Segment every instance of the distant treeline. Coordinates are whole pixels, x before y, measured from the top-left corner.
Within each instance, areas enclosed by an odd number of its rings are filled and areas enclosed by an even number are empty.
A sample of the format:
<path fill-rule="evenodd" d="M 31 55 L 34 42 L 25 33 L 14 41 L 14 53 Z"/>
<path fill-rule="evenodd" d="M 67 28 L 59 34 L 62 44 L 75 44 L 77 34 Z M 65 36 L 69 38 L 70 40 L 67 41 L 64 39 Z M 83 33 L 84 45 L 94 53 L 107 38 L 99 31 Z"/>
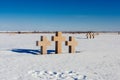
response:
<path fill-rule="evenodd" d="M 58 31 L 1 31 L 0 33 L 5 33 L 18 34 L 28 34 L 35 33 L 33 34 L 38 33 L 56 33 Z M 116 33 L 120 34 L 120 31 L 61 31 L 64 33 L 76 34 L 87 33 L 91 32 L 96 33 Z"/>

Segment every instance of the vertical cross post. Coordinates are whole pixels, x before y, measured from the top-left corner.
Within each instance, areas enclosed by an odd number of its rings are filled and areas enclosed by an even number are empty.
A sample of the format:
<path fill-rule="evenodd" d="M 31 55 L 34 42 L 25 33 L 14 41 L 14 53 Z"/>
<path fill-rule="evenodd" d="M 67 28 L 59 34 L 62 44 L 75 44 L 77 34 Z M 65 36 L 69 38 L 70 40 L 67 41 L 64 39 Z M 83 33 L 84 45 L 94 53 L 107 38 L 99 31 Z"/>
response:
<path fill-rule="evenodd" d="M 75 48 L 78 44 L 75 40 L 75 38 L 70 36 L 69 39 L 69 41 L 65 41 L 65 45 L 68 46 L 69 46 L 69 53 L 75 53 Z"/>
<path fill-rule="evenodd" d="M 56 35 L 54 36 L 52 36 L 52 41 L 55 41 L 55 48 L 56 54 L 61 53 L 62 53 L 62 42 L 65 41 L 66 38 L 63 36 L 62 37 L 62 32 L 56 32 Z"/>
<path fill-rule="evenodd" d="M 36 46 L 40 46 L 41 48 L 41 54 L 47 54 L 47 46 L 50 46 L 50 41 L 47 40 L 47 37 L 43 36 L 41 36 L 41 41 L 37 41 L 36 44 Z"/>

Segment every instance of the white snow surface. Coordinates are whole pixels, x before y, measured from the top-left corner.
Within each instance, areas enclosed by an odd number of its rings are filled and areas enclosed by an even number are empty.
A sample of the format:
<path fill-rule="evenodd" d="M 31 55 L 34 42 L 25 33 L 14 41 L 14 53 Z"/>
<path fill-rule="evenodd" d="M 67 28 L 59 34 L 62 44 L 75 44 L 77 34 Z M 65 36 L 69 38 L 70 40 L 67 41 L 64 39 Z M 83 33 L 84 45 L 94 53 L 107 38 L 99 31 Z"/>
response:
<path fill-rule="evenodd" d="M 104 34 L 96 35 L 95 39 L 86 39 L 86 38 L 85 34 L 63 34 L 63 36 L 66 36 L 66 40 L 68 40 L 68 36 L 74 36 L 78 42 L 78 46 L 76 48 L 76 53 L 71 53 L 73 54 L 68 53 L 68 48 L 63 42 L 63 53 L 61 54 L 54 54 L 55 46 L 53 45 L 55 45 L 53 41 L 51 41 L 51 46 L 48 47 L 48 52 L 52 54 L 43 55 L 39 54 L 39 51 L 40 47 L 36 46 L 36 41 L 40 40 L 40 36 L 46 35 L 50 41 L 52 36 L 56 35 L 54 34 L 0 34 L 0 80 L 120 80 L 120 35 L 116 34 Z"/>

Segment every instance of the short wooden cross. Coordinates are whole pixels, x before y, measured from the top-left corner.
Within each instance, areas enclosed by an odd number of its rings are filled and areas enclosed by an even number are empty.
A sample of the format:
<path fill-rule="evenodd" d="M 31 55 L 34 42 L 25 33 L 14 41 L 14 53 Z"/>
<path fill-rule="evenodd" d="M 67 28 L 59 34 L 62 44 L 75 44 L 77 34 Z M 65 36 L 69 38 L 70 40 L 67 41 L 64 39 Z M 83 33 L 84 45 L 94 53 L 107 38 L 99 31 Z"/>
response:
<path fill-rule="evenodd" d="M 50 41 L 47 40 L 47 37 L 43 36 L 41 36 L 41 41 L 37 41 L 36 44 L 36 45 L 41 47 L 41 54 L 47 54 L 47 46 L 50 46 L 51 42 L 50 44 Z"/>
<path fill-rule="evenodd" d="M 92 38 L 94 39 L 95 38 L 95 34 L 93 33 L 91 33 Z"/>
<path fill-rule="evenodd" d="M 70 40 L 65 42 L 66 46 L 69 46 L 69 53 L 75 53 L 75 48 L 78 44 L 75 40 L 75 38 L 71 36 L 70 35 L 69 39 Z"/>
<path fill-rule="evenodd" d="M 86 34 L 87 40 L 89 37 L 89 33 Z"/>
<path fill-rule="evenodd" d="M 66 39 L 63 35 L 62 37 L 62 32 L 56 32 L 56 36 L 52 36 L 52 41 L 55 41 L 55 49 L 56 53 L 62 53 L 62 42 L 66 40 Z"/>

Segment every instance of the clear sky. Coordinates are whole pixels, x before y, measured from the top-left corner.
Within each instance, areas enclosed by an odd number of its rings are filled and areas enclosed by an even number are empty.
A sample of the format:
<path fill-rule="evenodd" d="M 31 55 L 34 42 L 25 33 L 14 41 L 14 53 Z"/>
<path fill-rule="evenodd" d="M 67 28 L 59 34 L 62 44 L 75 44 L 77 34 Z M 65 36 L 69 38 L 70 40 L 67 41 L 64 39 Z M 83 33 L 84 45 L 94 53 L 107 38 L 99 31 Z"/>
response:
<path fill-rule="evenodd" d="M 43 31 L 86 31 L 90 30 L 99 31 L 120 31 L 120 1 L 118 0 L 0 0 L 0 31 L 32 31 L 36 30 Z"/>

